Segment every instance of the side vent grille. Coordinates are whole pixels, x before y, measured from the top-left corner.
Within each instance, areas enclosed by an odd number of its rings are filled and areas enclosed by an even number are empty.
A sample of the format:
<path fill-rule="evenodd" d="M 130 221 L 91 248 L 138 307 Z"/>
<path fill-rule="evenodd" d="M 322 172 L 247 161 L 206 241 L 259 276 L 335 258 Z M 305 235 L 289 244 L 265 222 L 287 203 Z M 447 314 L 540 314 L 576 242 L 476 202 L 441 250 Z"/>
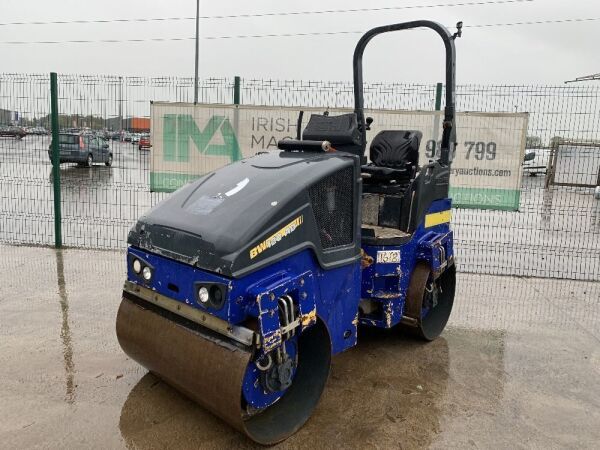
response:
<path fill-rule="evenodd" d="M 309 191 L 311 202 L 317 225 L 319 229 L 320 241 L 323 249 L 327 249 L 347 245 L 353 243 L 353 190 L 354 186 L 353 177 L 353 167 L 348 167 L 324 178 L 312 186 Z"/>

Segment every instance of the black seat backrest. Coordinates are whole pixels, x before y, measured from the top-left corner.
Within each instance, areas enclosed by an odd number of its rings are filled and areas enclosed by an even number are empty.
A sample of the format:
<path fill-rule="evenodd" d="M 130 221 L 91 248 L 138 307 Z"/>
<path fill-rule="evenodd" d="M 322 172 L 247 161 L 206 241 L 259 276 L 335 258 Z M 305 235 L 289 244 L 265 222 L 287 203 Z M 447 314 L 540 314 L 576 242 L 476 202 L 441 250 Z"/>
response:
<path fill-rule="evenodd" d="M 361 135 L 358 129 L 356 114 L 351 113 L 335 116 L 312 114 L 306 127 L 303 133 L 303 140 L 309 140 L 322 141 L 326 140 L 330 142 L 333 148 L 337 150 L 351 153 L 362 156 Z"/>
<path fill-rule="evenodd" d="M 399 169 L 409 168 L 413 166 L 418 166 L 419 152 L 419 148 L 422 135 L 421 131 L 403 130 L 385 130 L 377 134 L 373 140 L 370 147 L 370 157 L 371 161 L 375 166 Z"/>

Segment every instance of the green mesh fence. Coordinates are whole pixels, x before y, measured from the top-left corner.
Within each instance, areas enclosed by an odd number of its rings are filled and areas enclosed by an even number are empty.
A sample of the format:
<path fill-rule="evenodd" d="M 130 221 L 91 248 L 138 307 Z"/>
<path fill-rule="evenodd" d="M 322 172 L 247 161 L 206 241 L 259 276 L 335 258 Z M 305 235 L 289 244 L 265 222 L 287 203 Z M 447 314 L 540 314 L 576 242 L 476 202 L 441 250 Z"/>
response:
<path fill-rule="evenodd" d="M 596 142 L 600 140 L 600 87 L 579 85 L 543 86 L 460 85 L 457 89 L 458 111 L 501 112 L 529 112 L 527 152 L 536 152 L 536 169 L 530 164 L 524 171 L 518 212 L 455 208 L 452 213 L 459 270 L 479 273 L 594 280 L 600 280 L 600 200 L 594 198 L 592 187 L 546 184 L 546 165 L 563 141 L 568 140 L 577 152 L 577 142 Z M 107 138 L 113 159 L 111 167 L 99 160 L 90 168 L 72 164 L 60 165 L 63 244 L 72 247 L 121 249 L 126 246 L 127 233 L 136 218 L 169 194 L 149 191 L 151 152 L 130 141 L 132 133 L 148 131 L 151 101 L 191 102 L 193 98 L 193 78 L 59 75 L 59 124 L 62 130 L 75 129 Z M 49 127 L 50 93 L 49 75 L 31 74 L 1 74 L 0 79 L 0 243 L 54 245 L 54 222 Z M 353 90 L 351 82 L 263 80 L 241 79 L 240 104 L 290 107 L 344 108 L 353 106 Z M 437 86 L 421 84 L 372 83 L 365 86 L 365 103 L 370 108 L 413 111 L 434 109 Z M 200 103 L 232 104 L 234 77 L 202 80 L 199 87 Z M 574 178 L 581 167 L 564 164 L 566 178 L 572 170 Z"/>

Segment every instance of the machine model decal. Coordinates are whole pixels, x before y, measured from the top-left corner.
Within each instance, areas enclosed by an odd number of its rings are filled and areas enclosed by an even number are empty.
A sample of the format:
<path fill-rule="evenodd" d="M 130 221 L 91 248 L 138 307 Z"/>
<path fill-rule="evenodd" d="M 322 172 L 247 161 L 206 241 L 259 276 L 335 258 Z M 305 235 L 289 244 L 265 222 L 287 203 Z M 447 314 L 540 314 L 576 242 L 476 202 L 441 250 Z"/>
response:
<path fill-rule="evenodd" d="M 286 225 L 275 233 L 256 246 L 250 249 L 250 259 L 254 258 L 264 251 L 272 247 L 278 243 L 281 239 L 287 236 L 296 230 L 303 222 L 303 215 L 300 215 L 291 222 Z"/>
<path fill-rule="evenodd" d="M 448 210 L 439 212 L 425 215 L 425 228 L 432 227 L 444 223 L 449 223 L 451 219 L 451 210 Z"/>
<path fill-rule="evenodd" d="M 391 250 L 387 251 L 377 251 L 376 262 L 379 263 L 400 263 L 400 250 Z"/>

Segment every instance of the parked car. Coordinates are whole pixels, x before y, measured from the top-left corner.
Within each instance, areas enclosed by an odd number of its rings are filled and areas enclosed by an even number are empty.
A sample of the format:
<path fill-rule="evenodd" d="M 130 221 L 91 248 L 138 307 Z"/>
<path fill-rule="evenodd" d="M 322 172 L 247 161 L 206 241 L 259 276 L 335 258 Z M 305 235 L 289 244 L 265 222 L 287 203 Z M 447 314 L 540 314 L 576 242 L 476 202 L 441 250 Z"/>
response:
<path fill-rule="evenodd" d="M 25 129 L 27 134 L 30 135 L 49 135 L 49 131 L 45 128 L 40 126 L 38 127 L 28 127 Z"/>
<path fill-rule="evenodd" d="M 106 141 L 108 141 L 108 140 L 110 136 L 108 132 L 104 130 L 98 130 L 93 133 L 94 134 L 102 139 Z"/>
<path fill-rule="evenodd" d="M 139 142 L 138 149 L 141 150 L 145 148 L 148 149 L 152 147 L 150 140 L 150 136 L 148 135 L 142 135 L 140 138 Z"/>
<path fill-rule="evenodd" d="M 539 174 L 546 174 L 548 164 L 550 156 L 550 150 L 546 148 L 538 148 L 534 149 L 526 149 L 526 153 L 525 158 L 523 164 L 523 173 L 532 176 L 536 176 Z"/>
<path fill-rule="evenodd" d="M 131 142 L 132 138 L 132 137 L 131 133 L 127 132 L 126 131 L 123 135 L 123 141 L 126 142 Z"/>
<path fill-rule="evenodd" d="M 90 134 L 74 133 L 59 133 L 59 140 L 60 163 L 76 163 L 82 166 L 90 167 L 95 163 L 102 163 L 110 167 L 114 158 L 109 145 L 105 140 L 98 136 Z M 52 144 L 47 152 L 52 163 Z"/>
<path fill-rule="evenodd" d="M 14 126 L 1 126 L 0 129 L 0 137 L 11 137 L 17 139 L 21 139 L 26 136 L 26 132 L 22 127 Z"/>
<path fill-rule="evenodd" d="M 133 133 L 131 136 L 131 142 L 132 144 L 136 144 L 139 143 L 140 138 L 140 134 L 138 133 Z"/>

